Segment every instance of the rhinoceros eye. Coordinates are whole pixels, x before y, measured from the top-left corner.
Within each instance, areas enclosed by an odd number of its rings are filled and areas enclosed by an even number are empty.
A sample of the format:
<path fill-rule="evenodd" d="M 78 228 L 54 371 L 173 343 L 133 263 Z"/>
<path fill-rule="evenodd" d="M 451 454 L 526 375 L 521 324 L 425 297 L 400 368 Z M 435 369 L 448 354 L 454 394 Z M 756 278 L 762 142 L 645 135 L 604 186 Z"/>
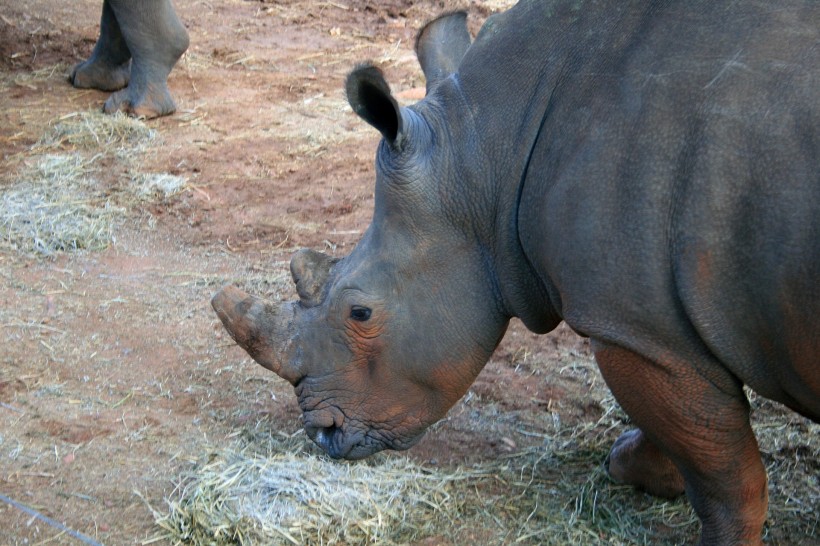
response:
<path fill-rule="evenodd" d="M 353 306 L 350 313 L 350 317 L 354 320 L 362 322 L 369 320 L 371 316 L 371 309 L 361 306 Z"/>

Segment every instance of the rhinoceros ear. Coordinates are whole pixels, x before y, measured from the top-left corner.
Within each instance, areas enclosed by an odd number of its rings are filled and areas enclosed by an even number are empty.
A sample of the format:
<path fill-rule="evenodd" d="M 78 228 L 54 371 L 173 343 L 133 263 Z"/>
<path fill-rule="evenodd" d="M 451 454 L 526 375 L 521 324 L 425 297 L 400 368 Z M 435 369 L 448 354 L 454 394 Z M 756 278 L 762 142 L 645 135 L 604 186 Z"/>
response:
<path fill-rule="evenodd" d="M 403 138 L 403 126 L 401 110 L 380 70 L 373 65 L 361 65 L 348 75 L 346 83 L 346 92 L 348 101 L 355 113 L 378 130 L 390 145 L 396 149 L 400 149 Z"/>
<path fill-rule="evenodd" d="M 302 304 L 307 307 L 312 307 L 320 304 L 324 287 L 328 279 L 331 267 L 340 260 L 310 249 L 301 249 L 292 257 L 290 265 L 292 277 Z"/>
<path fill-rule="evenodd" d="M 456 12 L 441 16 L 426 24 L 419 33 L 416 40 L 415 50 L 426 79 L 426 89 L 428 93 L 437 82 L 448 77 L 457 70 L 466 52 L 471 44 L 471 38 L 467 28 L 467 14 L 463 12 Z"/>

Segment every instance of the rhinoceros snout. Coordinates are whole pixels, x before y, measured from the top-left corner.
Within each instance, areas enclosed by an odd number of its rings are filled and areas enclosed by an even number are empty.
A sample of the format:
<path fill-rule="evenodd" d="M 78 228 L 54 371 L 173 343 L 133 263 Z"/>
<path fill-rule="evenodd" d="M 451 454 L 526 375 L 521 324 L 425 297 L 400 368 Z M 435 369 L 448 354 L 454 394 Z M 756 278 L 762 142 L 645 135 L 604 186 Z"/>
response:
<path fill-rule="evenodd" d="M 351 433 L 340 427 L 334 425 L 326 427 L 313 426 L 305 424 L 304 428 L 309 438 L 328 454 L 331 458 L 336 459 L 358 460 L 366 457 L 384 447 L 366 446 L 363 441 L 364 434 L 355 432 Z"/>

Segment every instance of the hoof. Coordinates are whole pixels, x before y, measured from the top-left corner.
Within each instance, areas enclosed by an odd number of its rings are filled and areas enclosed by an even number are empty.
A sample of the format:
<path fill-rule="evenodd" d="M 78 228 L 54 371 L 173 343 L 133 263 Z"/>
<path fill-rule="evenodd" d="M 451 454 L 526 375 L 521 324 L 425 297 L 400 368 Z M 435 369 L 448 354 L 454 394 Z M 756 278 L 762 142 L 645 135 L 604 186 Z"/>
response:
<path fill-rule="evenodd" d="M 666 498 L 675 498 L 684 493 L 684 480 L 675 464 L 644 436 L 640 430 L 636 429 L 622 434 L 615 442 L 604 464 L 608 473 L 616 482 L 630 485 L 656 496 Z"/>
<path fill-rule="evenodd" d="M 87 88 L 96 89 L 104 91 L 116 91 L 122 89 L 128 85 L 130 74 L 130 61 L 114 66 L 101 63 L 90 59 L 75 66 L 68 78 L 69 82 L 76 88 Z"/>
<path fill-rule="evenodd" d="M 176 111 L 176 106 L 166 87 L 159 88 L 149 85 L 143 93 L 128 87 L 114 93 L 106 100 L 103 111 L 109 115 L 119 111 L 126 113 L 130 116 L 150 119 L 172 114 Z"/>

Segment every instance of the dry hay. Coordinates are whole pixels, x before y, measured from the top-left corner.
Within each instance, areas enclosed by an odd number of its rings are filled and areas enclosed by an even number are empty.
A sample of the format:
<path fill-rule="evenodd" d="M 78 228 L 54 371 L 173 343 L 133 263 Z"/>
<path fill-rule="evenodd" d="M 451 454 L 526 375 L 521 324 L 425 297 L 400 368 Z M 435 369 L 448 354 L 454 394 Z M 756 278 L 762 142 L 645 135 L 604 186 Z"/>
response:
<path fill-rule="evenodd" d="M 799 541 L 800 544 L 820 543 L 820 454 L 820 425 L 802 417 L 781 405 L 757 396 L 753 392 L 748 392 L 752 407 L 752 425 L 761 450 L 763 462 L 769 478 L 769 496 L 770 500 L 767 527 L 772 535 L 788 530 L 791 537 L 805 536 L 807 541 Z M 781 540 L 784 545 L 789 543 Z"/>
<path fill-rule="evenodd" d="M 310 447 L 301 433 L 292 436 L 272 435 L 255 431 L 244 431 L 244 438 L 234 447 L 214 451 L 194 469 L 184 475 L 178 493 L 179 500 L 170 501 L 170 514 L 157 514 L 158 525 L 166 531 L 165 539 L 194 544 L 353 544 L 366 543 L 395 544 L 425 536 L 428 529 L 452 524 L 448 514 L 457 514 L 466 498 L 458 494 L 459 484 L 483 478 L 481 472 L 460 470 L 448 473 L 427 469 L 401 457 L 377 456 L 365 462 L 333 462 Z"/>
<path fill-rule="evenodd" d="M 114 241 L 114 224 L 139 202 L 165 200 L 187 188 L 185 178 L 163 173 L 144 173 L 139 171 L 138 160 L 156 139 L 156 133 L 141 121 L 122 114 L 108 115 L 95 112 L 76 112 L 59 118 L 33 148 L 25 166 L 9 186 L 2 188 L 0 218 L 0 246 L 21 252 L 50 257 L 57 252 L 104 249 Z M 101 184 L 94 176 L 100 169 L 101 160 L 106 159 L 125 165 L 128 175 L 122 187 Z"/>
<path fill-rule="evenodd" d="M 17 183 L 3 191 L 0 210 L 0 245 L 22 252 L 50 256 L 59 251 L 98 250 L 107 247 L 113 239 L 113 225 L 116 218 L 123 213 L 122 209 L 113 205 L 96 190 L 96 183 L 90 176 L 90 163 L 77 153 L 39 156 Z"/>
<path fill-rule="evenodd" d="M 433 537 L 436 544 L 462 544 L 467 536 L 494 544 L 605 544 L 613 542 L 658 542 L 651 525 L 688 526 L 696 532 L 697 521 L 685 500 L 658 501 L 611 483 L 599 464 L 609 448 L 611 427 L 623 417 L 612 403 L 609 411 L 597 422 L 571 428 L 556 422 L 554 432 L 544 436 L 544 445 L 493 461 L 464 468 L 442 468 L 417 463 L 400 454 L 381 454 L 363 462 L 334 462 L 318 452 L 301 433 L 289 436 L 256 429 L 244 430 L 234 446 L 216 448 L 182 476 L 166 514 L 154 513 L 164 533 L 156 538 L 179 544 L 405 544 Z"/>
<path fill-rule="evenodd" d="M 177 544 L 405 544 L 429 538 L 436 544 L 459 544 L 479 540 L 489 544 L 597 545 L 610 544 L 675 544 L 696 542 L 700 525 L 687 499 L 661 500 L 611 482 L 601 464 L 618 434 L 628 427 L 628 419 L 602 385 L 589 394 L 604 410 L 599 420 L 572 426 L 562 424 L 556 413 L 545 412 L 541 431 L 520 431 L 541 439 L 541 444 L 495 460 L 461 468 L 447 468 L 413 462 L 403 454 L 387 453 L 359 462 L 330 461 L 300 433 L 290 436 L 264 429 L 264 422 L 240 431 L 234 445 L 216 447 L 183 475 L 165 513 L 154 512 L 163 538 Z M 820 427 L 780 406 L 752 396 L 753 421 L 770 479 L 770 504 L 766 538 L 780 544 L 803 544 L 820 538 L 818 531 Z M 597 373 L 592 362 L 577 363 L 583 373 Z"/>
<path fill-rule="evenodd" d="M 156 136 L 156 132 L 145 125 L 142 121 L 130 117 L 120 112 L 110 115 L 99 112 L 74 112 L 59 118 L 48 133 L 42 137 L 34 150 L 45 148 L 49 149 L 62 148 L 89 150 L 99 150 L 103 152 L 126 152 L 130 156 L 143 151 Z"/>
<path fill-rule="evenodd" d="M 41 68 L 36 70 L 29 70 L 22 72 L 4 72 L 0 73 L 0 89 L 5 91 L 15 86 L 22 87 L 36 91 L 43 84 L 50 81 L 63 80 L 70 69 L 69 65 L 65 63 L 58 63 L 58 64 Z"/>
<path fill-rule="evenodd" d="M 151 201 L 163 201 L 183 191 L 187 185 L 186 178 L 165 173 L 140 173 L 133 177 L 134 191 L 135 195 L 142 200 Z"/>

